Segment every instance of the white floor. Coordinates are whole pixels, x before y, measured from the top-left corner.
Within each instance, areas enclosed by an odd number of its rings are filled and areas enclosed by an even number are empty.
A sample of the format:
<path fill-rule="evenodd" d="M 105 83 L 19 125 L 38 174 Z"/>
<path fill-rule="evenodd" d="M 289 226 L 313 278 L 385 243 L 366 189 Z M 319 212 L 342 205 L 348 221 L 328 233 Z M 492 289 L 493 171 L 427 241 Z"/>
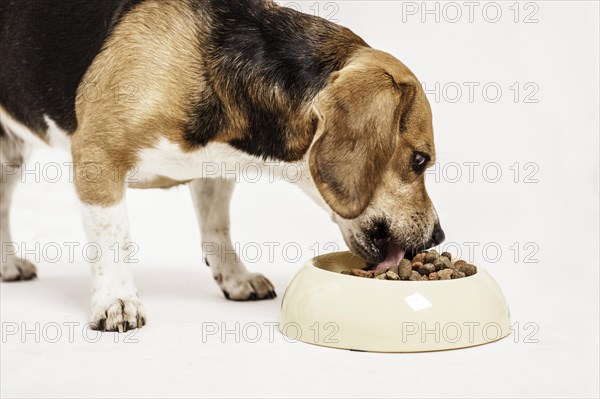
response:
<path fill-rule="evenodd" d="M 304 261 L 318 253 L 344 248 L 339 231 L 299 190 L 282 182 L 241 183 L 232 204 L 233 236 L 251 269 L 265 273 L 274 283 L 280 296 L 275 300 L 256 303 L 226 302 L 203 263 L 195 219 L 186 187 L 165 191 L 132 191 L 127 194 L 133 237 L 140 249 L 135 270 L 138 288 L 149 318 L 147 327 L 131 334 L 97 334 L 84 329 L 89 309 L 89 270 L 80 251 L 84 240 L 76 198 L 66 175 L 53 184 L 52 162 L 68 161 L 44 149 L 28 164 L 33 171 L 15 195 L 14 239 L 40 258 L 37 281 L 0 285 L 1 350 L 0 389 L 1 397 L 325 397 L 599 397 L 599 358 L 598 63 L 598 4 L 594 2 L 558 2 L 540 2 L 539 25 L 477 24 L 478 35 L 473 36 L 473 24 L 399 24 L 393 2 L 379 2 L 376 8 L 362 2 L 340 2 L 339 20 L 364 35 L 373 46 L 384 48 L 403 59 L 431 87 L 436 82 L 499 82 L 506 91 L 502 100 L 492 104 L 478 97 L 472 102 L 433 101 L 440 174 L 428 173 L 428 186 L 450 243 L 458 243 L 465 257 L 486 268 L 501 286 L 510 305 L 515 333 L 500 342 L 464 350 L 411 354 L 359 353 L 288 342 L 271 326 L 279 320 L 280 301 L 287 284 Z M 509 87 L 515 81 L 538 84 L 537 103 L 514 102 Z M 466 162 L 480 162 L 471 180 Z M 452 173 L 457 163 L 462 176 L 456 183 Z M 493 184 L 495 169 L 502 171 L 501 179 Z M 74 259 L 69 259 L 68 247 L 75 245 Z M 373 15 L 369 27 L 361 15 Z M 413 32 L 410 41 L 397 41 Z M 63 254 L 55 263 L 56 248 Z M 258 324 L 261 337 L 255 341 Z"/>

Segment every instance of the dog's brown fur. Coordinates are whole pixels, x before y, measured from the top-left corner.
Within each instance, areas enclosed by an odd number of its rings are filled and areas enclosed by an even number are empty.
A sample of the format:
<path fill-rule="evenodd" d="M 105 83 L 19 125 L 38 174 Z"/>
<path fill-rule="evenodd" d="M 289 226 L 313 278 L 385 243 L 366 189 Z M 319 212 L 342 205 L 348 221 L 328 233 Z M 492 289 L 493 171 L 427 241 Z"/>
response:
<path fill-rule="evenodd" d="M 124 18 L 89 69 L 80 88 L 77 98 L 76 109 L 79 126 L 72 139 L 72 150 L 75 167 L 76 186 L 80 198 L 83 202 L 100 205 L 110 205 L 123 198 L 125 176 L 137 162 L 137 153 L 142 149 L 154 146 L 162 135 L 183 146 L 182 132 L 189 116 L 188 112 L 202 89 L 203 81 L 200 67 L 202 61 L 197 50 L 201 45 L 198 20 L 187 0 L 163 1 L 153 0 L 142 4 Z M 114 87 L 134 87 L 136 91 L 132 96 L 114 98 Z M 91 102 L 88 91 L 91 86 L 102 95 Z"/>

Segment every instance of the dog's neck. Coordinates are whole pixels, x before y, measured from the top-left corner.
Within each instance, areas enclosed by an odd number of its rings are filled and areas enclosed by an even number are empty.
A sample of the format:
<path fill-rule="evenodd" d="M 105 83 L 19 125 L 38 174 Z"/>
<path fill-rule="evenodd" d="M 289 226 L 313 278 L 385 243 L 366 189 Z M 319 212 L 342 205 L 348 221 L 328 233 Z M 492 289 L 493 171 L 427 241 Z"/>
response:
<path fill-rule="evenodd" d="M 347 29 L 323 19 L 265 2 L 255 0 L 236 2 L 216 0 L 210 5 L 214 22 L 202 58 L 206 60 L 207 82 L 218 102 L 216 109 L 224 118 L 217 126 L 228 132 L 222 136 L 234 147 L 258 157 L 291 162 L 301 160 L 312 142 L 318 121 L 312 110 L 312 101 L 327 84 L 331 73 L 342 68 L 356 49 L 367 45 L 364 41 Z"/>

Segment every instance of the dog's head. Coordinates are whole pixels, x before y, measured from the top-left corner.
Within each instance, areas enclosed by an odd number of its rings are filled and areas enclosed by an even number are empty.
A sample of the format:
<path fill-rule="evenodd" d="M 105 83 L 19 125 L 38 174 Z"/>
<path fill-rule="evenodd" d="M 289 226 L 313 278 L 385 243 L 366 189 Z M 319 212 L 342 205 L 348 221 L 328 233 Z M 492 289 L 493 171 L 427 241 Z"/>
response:
<path fill-rule="evenodd" d="M 406 66 L 390 55 L 373 49 L 366 49 L 360 51 L 344 68 L 332 75 L 328 84 L 318 97 L 313 108 L 319 119 L 319 126 L 308 159 L 311 176 L 320 194 L 334 214 L 333 218 L 339 225 L 345 240 L 351 251 L 370 262 L 397 262 L 407 252 L 412 252 L 438 245 L 445 238 L 436 213 L 425 187 L 424 172 L 435 160 L 431 109 L 418 80 Z"/>

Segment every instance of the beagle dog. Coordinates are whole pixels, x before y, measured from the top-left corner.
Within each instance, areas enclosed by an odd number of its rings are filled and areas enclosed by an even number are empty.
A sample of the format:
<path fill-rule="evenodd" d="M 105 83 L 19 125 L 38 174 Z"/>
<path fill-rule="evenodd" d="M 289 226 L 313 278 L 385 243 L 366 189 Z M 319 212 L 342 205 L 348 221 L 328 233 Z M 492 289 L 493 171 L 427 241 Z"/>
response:
<path fill-rule="evenodd" d="M 431 108 L 416 77 L 403 63 L 387 53 L 374 49 L 348 29 L 318 17 L 307 15 L 263 0 L 4 0 L 0 1 L 0 152 L 3 171 L 0 189 L 1 210 L 2 280 L 26 280 L 37 276 L 34 264 L 5 250 L 11 242 L 9 215 L 13 190 L 20 179 L 18 169 L 26 162 L 32 140 L 70 149 L 76 190 L 81 203 L 87 241 L 95 244 L 92 259 L 93 280 L 91 328 L 107 331 L 123 331 L 144 326 L 146 318 L 128 262 L 106 255 L 115 244 L 125 252 L 131 250 L 125 194 L 127 187 L 152 188 L 189 184 L 204 243 L 218 243 L 221 251 L 234 251 L 229 232 L 229 204 L 235 181 L 206 174 L 205 164 L 223 165 L 221 173 L 251 163 L 280 172 L 292 164 L 302 175 L 296 184 L 333 216 L 350 250 L 372 264 L 395 263 L 408 253 L 438 245 L 445 237 L 425 188 L 424 170 L 435 161 Z M 241 301 L 275 298 L 274 286 L 262 275 L 248 272 L 244 265 L 218 253 L 204 258 L 226 299 Z"/>

